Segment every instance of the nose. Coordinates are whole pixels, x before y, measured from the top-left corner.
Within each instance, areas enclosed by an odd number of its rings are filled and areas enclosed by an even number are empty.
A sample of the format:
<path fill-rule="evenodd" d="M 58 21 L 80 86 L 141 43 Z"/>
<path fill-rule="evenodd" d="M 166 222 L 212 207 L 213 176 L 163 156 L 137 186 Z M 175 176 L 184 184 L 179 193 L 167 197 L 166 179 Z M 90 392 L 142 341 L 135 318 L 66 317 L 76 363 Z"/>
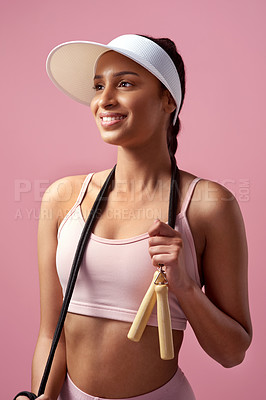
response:
<path fill-rule="evenodd" d="M 115 105 L 117 102 L 115 94 L 115 89 L 108 85 L 106 85 L 99 95 L 98 104 L 101 108 L 109 108 Z"/>

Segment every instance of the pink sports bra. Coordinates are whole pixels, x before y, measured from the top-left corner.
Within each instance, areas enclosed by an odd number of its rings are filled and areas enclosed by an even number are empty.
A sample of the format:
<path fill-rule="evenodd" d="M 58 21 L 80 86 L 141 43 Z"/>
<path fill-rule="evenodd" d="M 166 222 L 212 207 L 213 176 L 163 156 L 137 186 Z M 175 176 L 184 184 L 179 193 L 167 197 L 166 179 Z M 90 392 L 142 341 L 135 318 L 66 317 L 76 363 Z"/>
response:
<path fill-rule="evenodd" d="M 148 251 L 148 232 L 130 238 L 120 239 L 108 239 L 91 234 L 82 262 L 68 311 L 74 313 L 129 322 L 133 321 L 140 304 L 152 280 L 155 270 Z M 58 231 L 58 243 L 56 257 L 57 271 L 64 295 L 78 241 L 85 223 L 82 214 L 80 206 L 92 177 L 94 173 L 90 173 L 85 179 L 76 202 L 60 224 Z M 193 238 L 186 216 L 186 211 L 196 184 L 201 178 L 195 178 L 191 183 L 185 197 L 181 211 L 176 217 L 175 229 L 179 231 L 182 237 L 186 267 L 191 278 L 201 287 Z M 185 330 L 187 320 L 173 293 L 169 291 L 169 301 L 173 330 Z M 157 326 L 156 306 L 155 306 L 147 325 Z"/>

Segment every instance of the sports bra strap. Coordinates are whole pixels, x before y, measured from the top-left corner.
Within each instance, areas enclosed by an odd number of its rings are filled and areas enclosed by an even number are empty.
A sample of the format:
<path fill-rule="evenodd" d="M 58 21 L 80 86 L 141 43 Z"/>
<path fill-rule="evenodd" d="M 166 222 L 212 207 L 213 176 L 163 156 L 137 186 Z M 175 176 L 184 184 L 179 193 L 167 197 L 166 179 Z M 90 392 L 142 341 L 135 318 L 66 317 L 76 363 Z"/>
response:
<path fill-rule="evenodd" d="M 76 209 L 81 203 L 84 197 L 89 183 L 93 174 L 94 173 L 89 173 L 84 180 L 80 191 L 76 201 L 72 207 L 69 211 L 65 216 L 61 222 L 58 229 L 58 238 L 60 234 L 62 229 L 62 228 L 70 216 L 74 213 Z"/>
<path fill-rule="evenodd" d="M 80 191 L 78 197 L 74 206 L 74 208 L 75 208 L 80 205 L 84 197 L 89 183 L 93 174 L 94 173 L 89 173 L 84 180 Z"/>
<path fill-rule="evenodd" d="M 189 204 L 195 187 L 198 181 L 202 179 L 200 178 L 195 178 L 190 184 L 187 192 L 185 196 L 185 198 L 182 205 L 181 212 L 182 213 L 186 214 L 187 209 Z"/>

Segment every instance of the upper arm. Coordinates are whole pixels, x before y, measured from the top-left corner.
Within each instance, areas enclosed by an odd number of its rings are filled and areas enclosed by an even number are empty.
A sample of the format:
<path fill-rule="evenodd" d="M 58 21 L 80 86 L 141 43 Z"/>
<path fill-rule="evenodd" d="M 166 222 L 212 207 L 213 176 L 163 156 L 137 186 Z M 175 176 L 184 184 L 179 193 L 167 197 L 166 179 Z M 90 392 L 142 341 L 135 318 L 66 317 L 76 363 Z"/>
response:
<path fill-rule="evenodd" d="M 40 328 L 40 334 L 47 336 L 52 338 L 57 323 L 61 308 L 63 299 L 63 295 L 56 268 L 57 233 L 59 224 L 66 205 L 66 190 L 69 183 L 68 178 L 63 178 L 53 183 L 46 191 L 43 196 L 41 205 L 38 229 L 38 260 L 39 270 L 40 292 L 41 321 Z"/>
<path fill-rule="evenodd" d="M 241 212 L 237 201 L 230 191 L 215 182 L 208 182 L 208 192 L 203 205 L 202 222 L 205 234 L 205 247 L 202 258 L 202 263 L 206 295 L 218 308 L 241 324 L 250 335 L 252 331 L 249 311 L 248 298 L 248 251 L 244 224 Z"/>

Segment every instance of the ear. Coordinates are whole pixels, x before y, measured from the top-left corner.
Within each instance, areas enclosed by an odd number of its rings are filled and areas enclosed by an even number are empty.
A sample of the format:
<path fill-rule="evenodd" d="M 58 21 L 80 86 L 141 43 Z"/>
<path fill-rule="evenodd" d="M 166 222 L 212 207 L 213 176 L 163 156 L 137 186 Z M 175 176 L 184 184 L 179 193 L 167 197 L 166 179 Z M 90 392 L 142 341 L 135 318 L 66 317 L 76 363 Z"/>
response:
<path fill-rule="evenodd" d="M 175 101 L 169 91 L 170 90 L 165 89 L 163 93 L 163 108 L 166 113 L 170 114 L 176 109 L 176 105 Z"/>

